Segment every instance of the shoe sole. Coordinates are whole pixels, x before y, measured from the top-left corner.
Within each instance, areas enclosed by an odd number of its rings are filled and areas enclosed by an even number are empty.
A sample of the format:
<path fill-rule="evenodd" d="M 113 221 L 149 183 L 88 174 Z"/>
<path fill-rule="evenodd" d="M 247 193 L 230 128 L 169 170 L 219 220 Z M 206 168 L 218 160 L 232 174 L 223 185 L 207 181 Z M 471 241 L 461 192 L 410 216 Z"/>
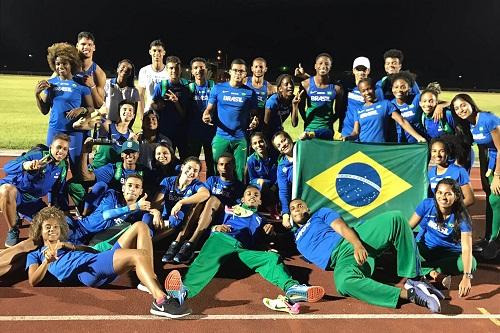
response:
<path fill-rule="evenodd" d="M 182 279 L 180 274 L 178 270 L 174 270 L 169 273 L 165 279 L 164 284 L 165 290 L 168 291 L 180 291 L 182 284 Z"/>
<path fill-rule="evenodd" d="M 293 302 L 306 302 L 313 303 L 317 302 L 322 299 L 325 293 L 325 291 L 323 287 L 319 286 L 310 286 L 307 291 L 307 295 L 301 294 L 297 294 L 287 295 L 288 299 Z"/>
<path fill-rule="evenodd" d="M 149 293 L 147 294 L 151 294 L 150 290 L 145 286 L 141 284 L 138 284 L 137 287 L 138 290 L 144 292 Z"/>
<path fill-rule="evenodd" d="M 187 316 L 191 314 L 191 312 L 190 310 L 185 313 L 177 315 L 164 312 L 158 311 L 152 309 L 151 308 L 150 313 L 157 316 L 165 317 L 173 319 L 176 319 L 181 318 Z"/>

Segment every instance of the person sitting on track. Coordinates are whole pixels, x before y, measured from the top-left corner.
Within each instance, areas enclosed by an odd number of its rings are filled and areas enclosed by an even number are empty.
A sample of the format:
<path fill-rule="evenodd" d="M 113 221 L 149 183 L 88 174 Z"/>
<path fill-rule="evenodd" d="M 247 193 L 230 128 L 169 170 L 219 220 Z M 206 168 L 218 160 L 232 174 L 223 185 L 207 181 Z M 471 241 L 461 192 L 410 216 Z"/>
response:
<path fill-rule="evenodd" d="M 440 282 L 449 290 L 451 285 L 451 277 L 447 274 L 456 275 L 463 273 L 463 277 L 459 286 L 459 296 L 463 297 L 468 295 L 471 289 L 472 272 L 476 270 L 476 261 L 472 254 L 472 221 L 465 205 L 460 185 L 454 179 L 444 178 L 437 183 L 435 190 L 435 198 L 424 199 L 417 207 L 415 212 L 409 221 L 410 228 L 414 228 L 420 224 L 420 229 L 416 238 L 421 259 L 422 275 L 428 275 L 436 281 Z"/>
<path fill-rule="evenodd" d="M 98 253 L 93 249 L 68 242 L 67 237 L 69 229 L 63 212 L 54 207 L 45 207 L 34 217 L 30 232 L 31 238 L 39 247 L 28 254 L 26 262 L 30 286 L 38 286 L 49 272 L 62 283 L 80 283 L 86 286 L 97 288 L 111 283 L 119 276 L 134 269 L 142 284 L 150 291 L 154 299 L 150 310 L 151 314 L 172 318 L 178 318 L 191 313 L 186 307 L 179 304 L 177 298 L 168 296 L 161 288 L 153 269 L 152 250 L 152 244 L 148 232 L 139 233 L 132 228 L 124 233 L 110 250 Z M 143 225 L 142 229 L 147 231 L 147 226 Z"/>
<path fill-rule="evenodd" d="M 153 224 L 158 231 L 157 239 L 178 232 L 176 238 L 169 246 L 162 258 L 162 262 L 170 262 L 180 249 L 183 238 L 186 222 L 193 216 L 195 205 L 205 201 L 210 197 L 210 193 L 203 183 L 198 178 L 201 167 L 201 161 L 196 157 L 192 156 L 185 159 L 182 164 L 180 173 L 176 176 L 168 177 L 162 180 L 159 191 L 156 195 L 154 202 L 163 207 L 162 213 L 157 212 L 153 216 Z"/>
<path fill-rule="evenodd" d="M 198 256 L 190 266 L 186 273 L 183 282 L 178 271 L 174 270 L 169 273 L 165 281 L 165 289 L 169 295 L 177 297 L 181 305 L 187 297 L 193 298 L 202 291 L 213 278 L 227 259 L 237 256 L 248 268 L 257 272 L 265 279 L 286 292 L 286 297 L 293 302 L 317 302 L 324 296 L 324 287 L 301 285 L 291 277 L 279 255 L 275 252 L 252 250 L 259 232 L 262 231 L 267 234 L 274 232 L 271 224 L 263 224 L 263 220 L 257 213 L 257 209 L 261 202 L 259 189 L 252 185 L 248 185 L 241 200 L 241 204 L 226 209 L 222 224 L 212 227 L 212 233 L 202 248 Z"/>
<path fill-rule="evenodd" d="M 19 243 L 19 229 L 20 219 L 18 215 L 20 213 L 29 218 L 46 205 L 41 199 L 50 192 L 49 203 L 67 209 L 67 202 L 63 200 L 66 189 L 66 178 L 68 169 L 66 159 L 68 155 L 70 140 L 69 136 L 65 134 L 56 134 L 52 139 L 49 149 L 45 148 L 34 148 L 16 159 L 5 164 L 4 169 L 6 177 L 0 180 L 0 210 L 9 228 L 5 244 L 7 248 Z"/>
<path fill-rule="evenodd" d="M 78 218 L 67 216 L 66 220 L 70 230 L 68 237 L 72 243 L 79 245 L 81 244 L 98 243 L 95 248 L 101 251 L 111 248 L 116 240 L 115 236 L 120 234 L 132 224 L 137 221 L 150 222 L 149 218 L 144 218 L 144 213 L 150 210 L 150 202 L 145 200 L 148 197 L 139 198 L 143 192 L 143 178 L 136 174 L 128 176 L 122 188 L 122 192 L 117 192 L 111 189 L 106 192 L 98 207 L 93 213 L 86 217 Z M 10 272 L 15 272 L 22 260 L 22 256 L 36 248 L 32 238 L 29 238 L 9 248 L 0 252 L 0 277 Z"/>
<path fill-rule="evenodd" d="M 395 308 L 400 300 L 407 300 L 421 306 L 425 306 L 432 312 L 441 312 L 440 300 L 444 299 L 444 295 L 434 287 L 424 281 L 412 280 L 420 275 L 419 266 L 414 237 L 406 219 L 398 212 L 388 212 L 357 223 L 351 228 L 346 224 L 338 213 L 328 208 L 321 208 L 312 215 L 305 201 L 299 199 L 295 199 L 290 202 L 290 213 L 293 224 L 297 226 L 294 231 L 294 236 L 298 251 L 308 260 L 324 270 L 333 270 L 336 289 L 341 295 L 353 297 L 368 303 L 384 307 Z M 391 245 L 395 247 L 397 255 L 397 272 L 399 276 L 407 278 L 403 289 L 378 282 L 371 278 L 374 270 L 374 258 L 380 255 Z"/>

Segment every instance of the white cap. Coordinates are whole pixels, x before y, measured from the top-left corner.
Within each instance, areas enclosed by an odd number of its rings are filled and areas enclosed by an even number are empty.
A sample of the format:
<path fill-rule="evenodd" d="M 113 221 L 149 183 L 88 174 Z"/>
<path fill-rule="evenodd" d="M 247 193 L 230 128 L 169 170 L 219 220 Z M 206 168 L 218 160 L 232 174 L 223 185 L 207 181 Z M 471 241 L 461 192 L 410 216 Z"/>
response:
<path fill-rule="evenodd" d="M 366 57 L 358 57 L 354 60 L 353 64 L 353 68 L 355 68 L 358 66 L 363 66 L 369 69 L 370 69 L 370 62 L 368 58 Z"/>

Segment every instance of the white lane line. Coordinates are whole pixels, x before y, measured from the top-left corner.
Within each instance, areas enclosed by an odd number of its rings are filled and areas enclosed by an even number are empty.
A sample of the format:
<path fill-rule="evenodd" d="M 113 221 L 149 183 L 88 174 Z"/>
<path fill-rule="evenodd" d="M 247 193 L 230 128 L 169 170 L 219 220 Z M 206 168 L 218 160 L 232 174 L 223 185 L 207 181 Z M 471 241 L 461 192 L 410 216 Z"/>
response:
<path fill-rule="evenodd" d="M 381 319 L 388 320 L 427 319 L 461 320 L 468 319 L 486 319 L 493 320 L 500 319 L 500 314 L 465 314 L 451 315 L 429 314 L 306 314 L 292 315 L 271 314 L 267 315 L 191 315 L 181 318 L 189 320 L 275 320 L 306 319 L 310 320 L 339 319 Z M 0 316 L 0 322 L 31 321 L 85 321 L 124 320 L 162 320 L 166 318 L 149 315 L 70 315 L 68 316 Z"/>

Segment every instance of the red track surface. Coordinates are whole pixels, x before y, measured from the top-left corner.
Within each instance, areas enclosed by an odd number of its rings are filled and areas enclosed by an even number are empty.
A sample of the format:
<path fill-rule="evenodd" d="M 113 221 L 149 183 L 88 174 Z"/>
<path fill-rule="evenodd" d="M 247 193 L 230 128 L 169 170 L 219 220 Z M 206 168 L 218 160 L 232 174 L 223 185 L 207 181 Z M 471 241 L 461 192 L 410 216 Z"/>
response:
<path fill-rule="evenodd" d="M 149 332 L 155 331 L 170 332 L 200 331 L 205 332 L 254 332 L 261 330 L 285 332 L 332 331 L 394 332 L 398 331 L 415 332 L 419 331 L 434 332 L 452 330 L 462 332 L 492 332 L 500 330 L 500 322 L 484 318 L 466 319 L 456 315 L 482 315 L 478 308 L 484 308 L 491 314 L 500 314 L 500 278 L 499 261 L 480 264 L 474 280 L 471 294 L 464 299 L 458 297 L 456 290 L 460 277 L 455 278 L 450 299 L 442 302 L 442 314 L 449 316 L 444 319 L 428 318 L 400 319 L 402 315 L 415 314 L 429 315 L 429 311 L 409 303 L 395 310 L 368 305 L 354 299 L 339 297 L 335 289 L 331 272 L 326 272 L 304 262 L 295 255 L 285 261 L 293 276 L 303 283 L 323 285 L 326 290 L 326 296 L 322 302 L 303 306 L 301 314 L 292 318 L 290 315 L 269 310 L 262 304 L 262 297 L 274 297 L 283 292 L 236 262 L 222 270 L 203 292 L 194 298 L 188 300 L 195 316 L 184 320 L 161 320 L 149 315 L 151 296 L 135 289 L 136 280 L 134 276 L 122 277 L 111 286 L 101 290 L 83 287 L 64 287 L 53 283 L 49 286 L 32 288 L 21 277 L 17 278 L 20 282 L 0 280 L 0 333 L 9 332 Z M 376 273 L 377 279 L 389 283 L 402 284 L 389 267 L 395 267 L 394 256 L 386 255 L 380 261 Z M 477 196 L 478 201 L 471 210 L 474 222 L 474 239 L 484 234 L 484 196 Z M 372 317 L 371 319 L 315 318 L 303 317 L 307 315 L 334 315 L 355 314 L 394 315 L 394 319 Z M 477 195 L 481 195 L 478 170 L 474 169 L 472 175 L 474 188 Z M 76 316 L 89 315 L 88 320 L 59 319 L 55 316 Z M 275 319 L 248 319 L 247 315 L 277 315 Z M 4 240 L 6 229 L 5 221 L 0 221 L 0 242 Z M 158 263 L 157 271 L 161 278 L 174 266 L 167 266 L 164 271 Z M 24 320 L 11 316 L 51 316 L 38 321 L 31 317 Z M 6 158 L 0 156 L 0 165 L 5 164 Z M 186 266 L 177 266 L 182 274 Z M 27 229 L 23 228 L 21 235 L 26 236 Z M 119 317 L 125 315 L 137 316 L 132 318 Z M 234 316 L 240 316 L 245 319 L 236 320 Z"/>

